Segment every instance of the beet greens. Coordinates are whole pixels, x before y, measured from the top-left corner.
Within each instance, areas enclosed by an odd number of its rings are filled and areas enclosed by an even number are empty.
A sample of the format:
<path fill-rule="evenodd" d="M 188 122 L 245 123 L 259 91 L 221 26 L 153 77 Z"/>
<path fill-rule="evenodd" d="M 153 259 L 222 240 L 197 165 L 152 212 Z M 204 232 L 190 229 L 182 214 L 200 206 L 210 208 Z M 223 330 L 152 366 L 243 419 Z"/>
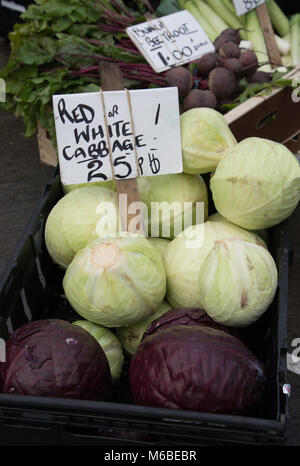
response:
<path fill-rule="evenodd" d="M 55 133 L 52 112 L 52 95 L 61 93 L 94 92 L 99 90 L 100 82 L 98 64 L 101 59 L 119 64 L 126 88 L 139 87 L 146 88 L 150 85 L 165 86 L 164 73 L 158 75 L 147 63 L 126 34 L 125 28 L 133 24 L 145 21 L 144 13 L 150 8 L 146 1 L 130 1 L 130 8 L 121 0 L 50 0 L 42 3 L 37 0 L 21 16 L 23 24 L 16 24 L 10 36 L 11 53 L 6 67 L 0 74 L 6 83 L 6 102 L 1 104 L 2 109 L 13 111 L 22 116 L 26 125 L 26 137 L 35 134 L 38 120 L 49 133 L 55 145 Z"/>

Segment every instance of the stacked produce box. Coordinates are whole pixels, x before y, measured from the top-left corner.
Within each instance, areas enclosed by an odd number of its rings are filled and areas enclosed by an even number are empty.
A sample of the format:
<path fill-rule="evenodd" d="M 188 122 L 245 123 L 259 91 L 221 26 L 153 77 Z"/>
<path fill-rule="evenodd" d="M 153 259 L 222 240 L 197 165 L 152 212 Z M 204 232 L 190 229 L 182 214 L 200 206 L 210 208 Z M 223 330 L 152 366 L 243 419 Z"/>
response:
<path fill-rule="evenodd" d="M 277 364 L 263 348 L 271 327 L 264 319 L 272 319 L 282 280 L 282 266 L 272 247 L 274 231 L 293 213 L 300 199 L 300 167 L 296 158 L 283 144 L 254 136 L 238 142 L 220 111 L 226 104 L 225 99 L 238 100 L 241 80 L 248 85 L 259 80 L 257 73 L 262 61 L 252 37 L 253 50 L 241 51 L 241 37 L 244 33 L 230 2 L 224 2 L 223 19 L 213 17 L 221 31 L 212 31 L 206 13 L 217 9 L 215 1 L 180 4 L 192 12 L 215 43 L 216 51 L 193 64 L 193 74 L 188 67 L 176 68 L 157 78 L 157 85 L 177 85 L 182 105 L 180 120 L 183 173 L 172 175 L 141 177 L 137 180 L 140 199 L 143 204 L 144 235 L 123 232 L 115 181 L 63 186 L 59 179 L 46 196 L 23 243 L 22 254 L 32 246 L 34 253 L 29 262 L 32 276 L 36 276 L 40 293 L 28 295 L 28 272 L 24 271 L 24 284 L 19 287 L 22 303 L 27 302 L 27 312 L 13 319 L 21 304 L 10 301 L 1 321 L 3 335 L 6 339 L 6 362 L 0 363 L 0 403 L 7 407 L 19 397 L 20 406 L 30 396 L 47 399 L 48 406 L 55 407 L 55 398 L 74 400 L 73 409 L 80 399 L 96 404 L 86 406 L 104 412 L 129 412 L 132 406 L 143 406 L 143 417 L 159 415 L 153 408 L 161 409 L 159 418 L 185 419 L 191 422 L 200 422 L 201 414 L 212 415 L 211 422 L 226 421 L 226 416 L 249 419 L 253 418 L 258 425 L 268 414 L 266 403 L 270 390 L 270 368 Z M 10 81 L 9 93 L 18 87 L 18 97 L 8 102 L 7 108 L 15 107 L 27 118 L 28 134 L 33 133 L 35 121 L 40 120 L 50 129 L 49 96 L 58 90 L 57 71 L 63 91 L 95 90 L 95 65 L 71 71 L 80 84 L 65 80 L 75 62 L 66 64 L 63 56 L 74 57 L 73 51 L 64 52 L 48 39 L 37 56 L 30 53 L 30 45 L 15 43 L 10 62 L 5 72 Z M 86 59 L 91 60 L 93 47 L 138 57 L 123 40 L 122 53 L 119 44 L 102 45 L 93 24 L 85 30 L 94 37 L 81 39 L 75 47 L 89 47 Z M 103 24 L 101 34 L 113 27 L 117 30 L 132 20 L 134 13 L 118 1 L 113 6 L 127 12 L 127 20 L 107 18 L 114 24 Z M 27 10 L 28 29 L 34 13 L 48 14 L 53 28 L 52 14 L 46 3 Z M 2 301 L 8 305 L 9 278 L 14 276 L 10 266 L 2 278 Z M 20 67 L 28 77 L 20 87 L 12 77 Z M 37 93 L 28 99 L 29 90 L 46 82 L 44 97 Z M 263 72 L 268 85 L 276 81 L 268 66 Z M 61 29 L 76 28 L 69 18 L 61 19 Z M 56 32 L 59 42 L 70 41 L 66 33 Z M 62 68 L 48 70 L 46 66 L 60 60 Z M 141 63 L 145 81 L 151 80 L 148 68 Z M 256 18 L 254 10 L 247 18 L 246 30 Z M 276 4 L 269 2 L 270 12 L 275 18 Z M 25 26 L 14 32 L 21 35 L 29 33 Z M 118 436 L 106 429 L 97 435 Z M 49 53 L 48 62 L 41 59 L 46 47 Z M 133 78 L 129 65 L 123 76 Z M 101 14 L 109 10 L 106 2 Z M 38 108 L 43 98 L 43 109 Z"/>

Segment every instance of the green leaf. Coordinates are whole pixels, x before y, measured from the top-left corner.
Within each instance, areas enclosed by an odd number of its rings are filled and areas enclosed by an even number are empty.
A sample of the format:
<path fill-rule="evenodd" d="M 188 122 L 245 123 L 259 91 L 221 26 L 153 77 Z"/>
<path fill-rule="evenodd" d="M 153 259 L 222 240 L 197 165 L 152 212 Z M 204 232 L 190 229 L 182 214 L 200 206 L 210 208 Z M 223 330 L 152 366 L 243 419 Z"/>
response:
<path fill-rule="evenodd" d="M 162 1 L 156 10 L 156 14 L 161 17 L 162 16 L 163 16 L 174 13 L 180 11 L 179 4 L 178 6 L 177 0 L 166 0 Z"/>
<path fill-rule="evenodd" d="M 51 1 L 47 1 L 42 7 L 47 16 L 52 17 L 64 17 L 71 14 L 74 10 L 74 9 L 78 8 L 78 2 L 74 2 L 71 0 L 53 0 Z"/>
<path fill-rule="evenodd" d="M 48 63 L 54 58 L 56 51 L 55 41 L 49 37 L 43 37 L 39 38 L 32 38 L 23 43 L 15 52 L 16 59 L 20 62 L 29 65 L 39 65 L 43 64 Z"/>
<path fill-rule="evenodd" d="M 53 31 L 56 32 L 61 32 L 69 28 L 74 22 L 72 18 L 68 17 L 62 17 L 64 18 L 59 18 L 52 26 Z"/>
<path fill-rule="evenodd" d="M 261 95 L 270 95 L 273 89 L 277 87 L 283 87 L 292 86 L 293 80 L 282 77 L 286 75 L 286 72 L 279 72 L 276 70 L 273 74 L 272 80 L 267 83 L 250 83 L 252 84 L 247 83 L 246 79 L 241 80 L 240 85 L 241 89 L 243 90 L 239 96 L 234 100 L 231 103 L 222 105 L 219 109 L 224 113 L 231 110 L 235 108 L 249 99 L 256 96 Z"/>

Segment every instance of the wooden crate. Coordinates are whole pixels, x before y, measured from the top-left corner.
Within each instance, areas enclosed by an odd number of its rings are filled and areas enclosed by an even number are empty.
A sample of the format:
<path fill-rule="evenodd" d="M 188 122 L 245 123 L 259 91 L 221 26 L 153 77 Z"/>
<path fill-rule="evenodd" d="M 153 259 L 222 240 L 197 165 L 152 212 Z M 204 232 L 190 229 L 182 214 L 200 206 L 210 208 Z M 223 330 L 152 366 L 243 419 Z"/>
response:
<path fill-rule="evenodd" d="M 272 140 L 286 145 L 293 153 L 297 153 L 300 149 L 300 102 L 293 101 L 292 95 L 295 89 L 291 87 L 274 89 L 270 95 L 260 96 L 253 97 L 225 115 L 226 120 L 238 141 L 253 136 Z M 288 78 L 295 79 L 295 85 L 297 82 L 297 78 L 299 79 L 297 88 L 300 88 L 300 68 L 296 68 L 285 76 Z"/>
<path fill-rule="evenodd" d="M 284 144 L 294 153 L 300 152 L 300 103 L 293 102 L 292 95 L 295 89 L 291 87 L 274 89 L 270 95 L 253 97 L 226 114 L 225 117 L 233 133 L 238 141 L 254 136 L 273 140 Z M 45 130 L 38 123 L 38 143 L 41 163 L 55 167 L 57 163 L 57 154 L 55 149 Z M 294 79 L 299 78 L 299 82 L 298 87 L 300 87 L 300 67 L 285 76 Z"/>
<path fill-rule="evenodd" d="M 43 164 L 50 166 L 56 166 L 58 162 L 58 158 L 56 150 L 53 145 L 51 140 L 48 135 L 46 130 L 41 126 L 40 122 L 38 122 L 37 127 L 38 127 L 37 134 L 37 138 L 38 146 L 39 150 L 40 160 Z"/>

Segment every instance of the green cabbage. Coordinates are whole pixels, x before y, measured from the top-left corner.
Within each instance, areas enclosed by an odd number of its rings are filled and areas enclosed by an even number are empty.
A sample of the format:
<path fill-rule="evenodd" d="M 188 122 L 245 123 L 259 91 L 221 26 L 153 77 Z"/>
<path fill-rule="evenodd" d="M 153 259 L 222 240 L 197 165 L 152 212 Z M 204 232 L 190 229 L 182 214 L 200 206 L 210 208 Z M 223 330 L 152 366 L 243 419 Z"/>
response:
<path fill-rule="evenodd" d="M 215 241 L 214 246 L 201 266 L 198 278 L 199 282 L 200 299 L 203 307 L 213 320 L 226 326 L 245 327 L 256 321 L 266 310 L 273 300 L 276 291 L 278 275 L 275 263 L 271 255 L 265 248 L 253 243 L 234 239 Z"/>
<path fill-rule="evenodd" d="M 208 219 L 210 221 L 226 222 L 234 226 L 235 225 L 217 212 L 216 213 L 209 216 Z M 262 230 L 252 230 L 252 232 L 259 236 L 267 245 L 268 239 L 268 230 L 264 229 L 260 229 Z"/>
<path fill-rule="evenodd" d="M 100 238 L 91 242 L 77 253 L 66 271 L 63 281 L 63 286 L 67 300 L 80 316 L 92 322 L 109 327 L 119 327 L 138 322 L 149 317 L 157 308 L 164 298 L 166 290 L 166 274 L 161 254 L 143 236 L 124 232 L 119 236 Z"/>
<path fill-rule="evenodd" d="M 164 259 L 165 254 L 170 243 L 170 240 L 163 238 L 152 238 L 148 237 L 148 240 L 152 246 L 154 246 L 161 254 Z"/>
<path fill-rule="evenodd" d="M 225 151 L 236 144 L 237 142 L 230 129 L 224 116 L 216 110 L 208 108 L 193 108 L 180 115 L 181 127 L 182 153 L 183 155 L 183 172 L 189 174 L 201 174 L 208 173 L 214 170 L 224 155 Z"/>
<path fill-rule="evenodd" d="M 200 210 L 197 218 L 197 203 L 203 202 L 203 216 L 205 221 L 207 217 L 208 205 L 207 188 L 205 183 L 200 175 L 172 174 L 170 175 L 161 175 L 149 177 L 138 177 L 137 181 L 140 201 L 146 205 L 147 209 L 143 211 L 145 228 L 148 232 L 149 236 L 172 238 L 189 226 L 200 222 L 199 218 Z M 62 186 L 65 193 L 74 189 L 86 187 L 91 185 L 109 188 L 115 191 L 115 180 L 111 180 L 103 182 L 86 183 L 75 185 Z"/>
<path fill-rule="evenodd" d="M 265 139 L 253 137 L 244 140 L 232 148 L 228 149 L 223 159 L 219 164 L 212 178 L 210 183 L 214 201 L 216 208 L 220 214 L 233 223 L 249 230 L 254 230 L 268 228 L 279 223 L 288 217 L 295 210 L 300 198 L 300 167 L 296 158 L 284 145 Z"/>
<path fill-rule="evenodd" d="M 62 185 L 62 187 L 64 194 L 66 194 L 75 189 L 92 186 L 101 187 L 115 191 L 116 189 L 115 181 L 113 180 L 106 180 L 108 181 L 104 181 L 84 183 L 68 185 Z"/>
<path fill-rule="evenodd" d="M 124 327 L 117 328 L 117 336 L 125 350 L 131 357 L 135 354 L 138 348 L 144 333 L 152 322 L 157 319 L 171 309 L 171 306 L 165 301 L 163 301 L 152 315 L 145 320 L 128 326 Z"/>
<path fill-rule="evenodd" d="M 71 323 L 81 327 L 90 333 L 98 342 L 102 348 L 106 356 L 109 363 L 112 379 L 113 382 L 115 382 L 120 378 L 122 371 L 123 367 L 124 359 L 123 351 L 121 343 L 112 331 L 106 328 L 88 321 L 86 320 L 78 320 Z"/>
<path fill-rule="evenodd" d="M 167 292 L 166 296 L 168 301 L 174 308 L 181 307 L 203 307 L 198 280 L 201 266 L 204 261 L 214 246 L 215 241 L 235 238 L 254 243 L 266 247 L 262 239 L 253 233 L 245 230 L 227 222 L 215 221 L 208 221 L 203 224 L 192 226 L 187 229 L 170 243 L 165 254 L 165 264 L 167 276 Z"/>
<path fill-rule="evenodd" d="M 183 231 L 184 229 L 193 224 L 205 221 L 207 217 L 208 205 L 207 188 L 205 183 L 200 175 L 172 174 L 174 175 L 166 175 L 138 178 L 138 185 L 140 201 L 146 204 L 148 209 L 148 223 L 145 218 L 145 228 L 149 236 L 156 236 L 172 238 Z M 200 205 L 195 203 L 203 203 L 203 218 L 201 219 Z M 197 207 L 198 209 L 198 219 L 197 216 Z"/>
<path fill-rule="evenodd" d="M 85 187 L 71 192 L 61 198 L 51 211 L 46 221 L 45 234 L 45 240 L 47 249 L 54 262 L 65 268 L 69 265 L 77 251 L 83 248 L 90 240 L 102 235 L 115 233 L 119 227 L 118 205 L 116 193 L 109 189 L 97 187 Z"/>

